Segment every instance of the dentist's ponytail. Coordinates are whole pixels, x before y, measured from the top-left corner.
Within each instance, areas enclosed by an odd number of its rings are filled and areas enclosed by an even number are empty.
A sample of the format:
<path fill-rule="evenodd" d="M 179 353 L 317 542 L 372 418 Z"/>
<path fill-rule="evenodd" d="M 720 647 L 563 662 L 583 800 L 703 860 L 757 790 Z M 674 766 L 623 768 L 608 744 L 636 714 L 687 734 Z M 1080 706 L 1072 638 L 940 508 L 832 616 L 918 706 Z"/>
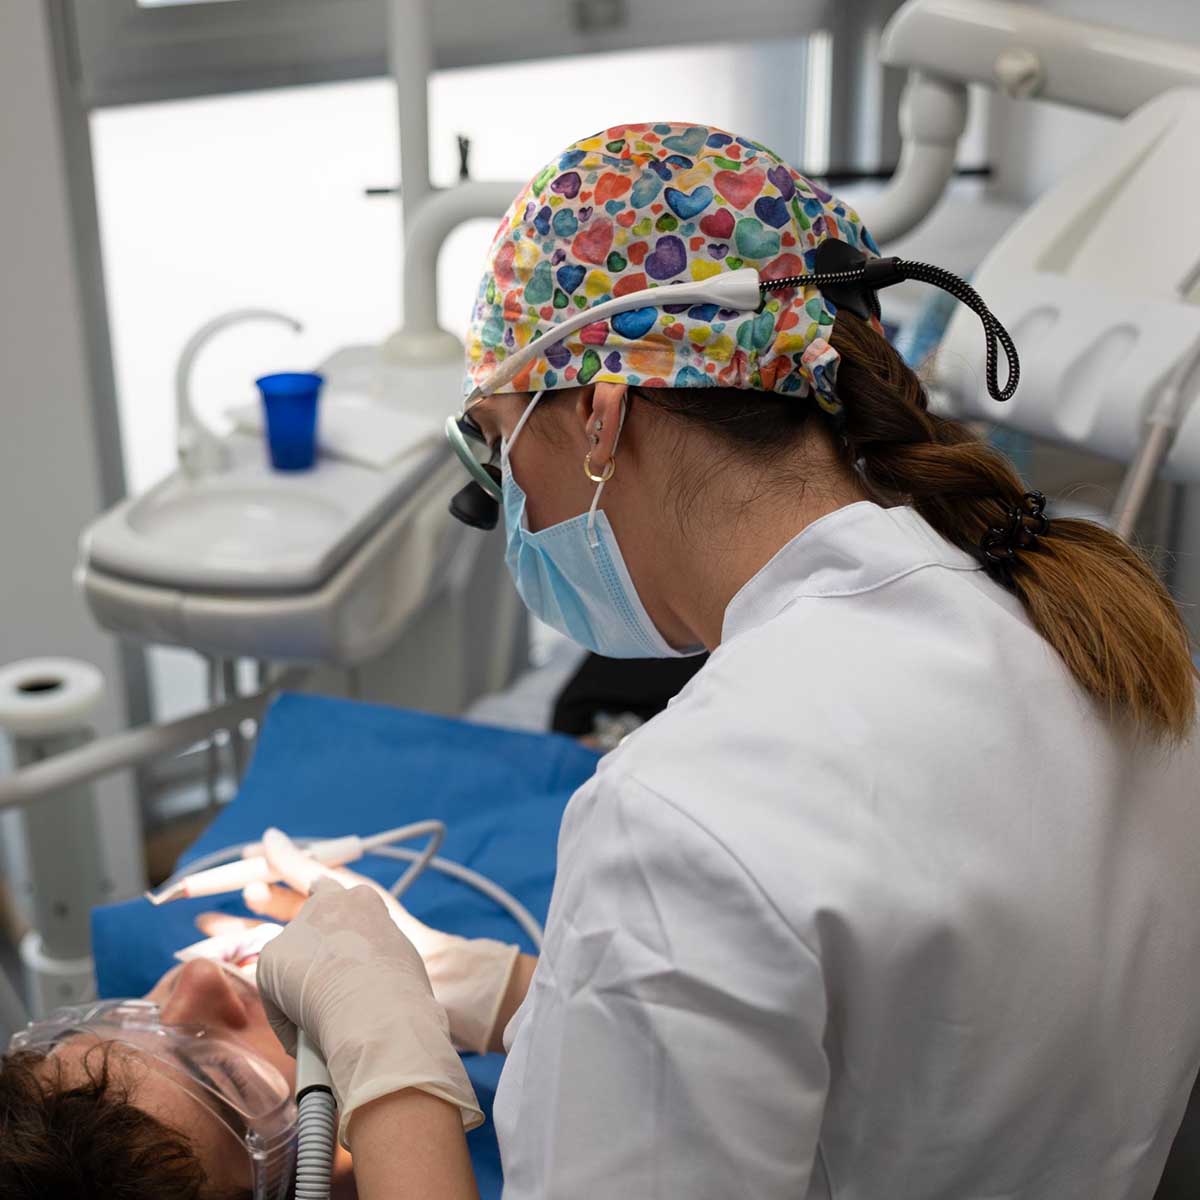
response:
<path fill-rule="evenodd" d="M 1079 684 L 1111 714 L 1155 741 L 1181 741 L 1194 730 L 1197 680 L 1189 637 L 1171 596 L 1139 552 L 1095 522 L 1054 517 L 1035 544 L 1019 551 L 1002 581 L 1020 598 L 1036 628 L 1065 663 Z M 944 537 L 989 566 L 981 544 L 991 529 L 1003 527 L 1028 490 L 1008 459 L 961 422 L 930 414 L 922 382 L 881 335 L 843 308 L 828 339 L 840 354 L 836 386 L 845 416 L 841 432 L 844 457 L 874 499 L 884 504 L 909 503 Z M 793 488 L 800 482 L 793 451 L 811 421 L 821 419 L 816 404 L 770 392 L 720 388 L 649 388 L 633 387 L 632 396 L 685 423 L 702 428 L 742 463 L 777 475 L 779 487 Z M 680 497 L 690 501 L 687 479 L 680 480 Z"/>

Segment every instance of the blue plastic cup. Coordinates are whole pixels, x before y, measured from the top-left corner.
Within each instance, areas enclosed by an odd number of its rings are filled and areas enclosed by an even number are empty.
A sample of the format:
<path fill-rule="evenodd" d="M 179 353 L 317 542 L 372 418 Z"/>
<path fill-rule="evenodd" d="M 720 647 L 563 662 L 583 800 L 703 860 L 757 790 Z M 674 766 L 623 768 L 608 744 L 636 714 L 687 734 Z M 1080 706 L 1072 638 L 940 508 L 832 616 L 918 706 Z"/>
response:
<path fill-rule="evenodd" d="M 281 471 L 297 471 L 311 469 L 315 463 L 317 446 L 316 434 L 319 395 L 325 377 L 314 373 L 277 373 L 261 377 L 255 380 L 264 404 L 268 447 L 272 468 Z"/>

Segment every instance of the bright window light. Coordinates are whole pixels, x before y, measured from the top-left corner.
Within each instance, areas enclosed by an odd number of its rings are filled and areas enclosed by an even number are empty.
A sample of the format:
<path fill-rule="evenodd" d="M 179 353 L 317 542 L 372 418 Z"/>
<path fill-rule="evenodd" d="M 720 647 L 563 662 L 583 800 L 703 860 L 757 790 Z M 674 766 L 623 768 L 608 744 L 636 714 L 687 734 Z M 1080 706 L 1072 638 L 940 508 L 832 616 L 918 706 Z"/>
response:
<path fill-rule="evenodd" d="M 830 169 L 830 136 L 833 40 L 831 34 L 821 31 L 808 38 L 807 57 L 807 71 L 804 112 L 804 157 L 803 168 L 810 174 L 820 176 Z"/>

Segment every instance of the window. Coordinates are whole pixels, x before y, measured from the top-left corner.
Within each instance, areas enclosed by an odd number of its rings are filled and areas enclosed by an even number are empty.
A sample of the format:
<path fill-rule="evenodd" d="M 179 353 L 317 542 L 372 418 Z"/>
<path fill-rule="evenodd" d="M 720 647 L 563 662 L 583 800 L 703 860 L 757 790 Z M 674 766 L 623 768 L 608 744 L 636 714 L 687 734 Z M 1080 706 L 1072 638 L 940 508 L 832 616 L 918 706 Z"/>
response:
<path fill-rule="evenodd" d="M 90 107 L 383 75 L 387 72 L 388 14 L 391 3 L 402 9 L 401 0 L 68 0 L 83 100 Z M 738 0 L 736 24 L 731 22 L 728 9 L 697 4 L 692 0 L 424 0 L 431 9 L 435 63 L 442 68 L 503 63 L 643 47 L 654 48 L 682 44 L 729 46 L 732 35 L 740 42 L 802 36 L 821 26 L 833 6 L 832 0 Z"/>

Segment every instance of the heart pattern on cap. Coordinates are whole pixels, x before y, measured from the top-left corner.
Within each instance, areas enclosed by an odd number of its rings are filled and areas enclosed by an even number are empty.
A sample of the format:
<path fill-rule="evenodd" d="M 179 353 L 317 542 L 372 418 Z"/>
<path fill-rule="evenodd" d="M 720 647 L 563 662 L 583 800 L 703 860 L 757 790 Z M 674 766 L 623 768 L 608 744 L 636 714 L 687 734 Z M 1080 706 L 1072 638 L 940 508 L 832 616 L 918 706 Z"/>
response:
<path fill-rule="evenodd" d="M 713 198 L 712 188 L 702 185 L 689 194 L 672 187 L 667 187 L 664 192 L 664 198 L 667 204 L 678 217 L 686 221 L 705 211 Z"/>
<path fill-rule="evenodd" d="M 644 292 L 752 266 L 764 280 L 805 273 L 820 240 L 835 236 L 874 256 L 879 252 L 856 213 L 755 140 L 700 124 L 661 122 L 620 125 L 574 143 L 543 168 L 518 195 L 496 231 L 467 334 L 467 391 L 488 378 L 510 353 L 553 333 L 555 324 L 615 297 L 638 301 Z M 827 341 L 837 311 L 815 287 L 765 291 L 761 311 L 737 312 L 712 303 L 644 304 L 596 321 L 548 349 L 500 390 L 525 391 L 607 381 L 650 387 L 726 386 L 813 396 L 824 409 L 835 413 L 837 353 Z"/>

